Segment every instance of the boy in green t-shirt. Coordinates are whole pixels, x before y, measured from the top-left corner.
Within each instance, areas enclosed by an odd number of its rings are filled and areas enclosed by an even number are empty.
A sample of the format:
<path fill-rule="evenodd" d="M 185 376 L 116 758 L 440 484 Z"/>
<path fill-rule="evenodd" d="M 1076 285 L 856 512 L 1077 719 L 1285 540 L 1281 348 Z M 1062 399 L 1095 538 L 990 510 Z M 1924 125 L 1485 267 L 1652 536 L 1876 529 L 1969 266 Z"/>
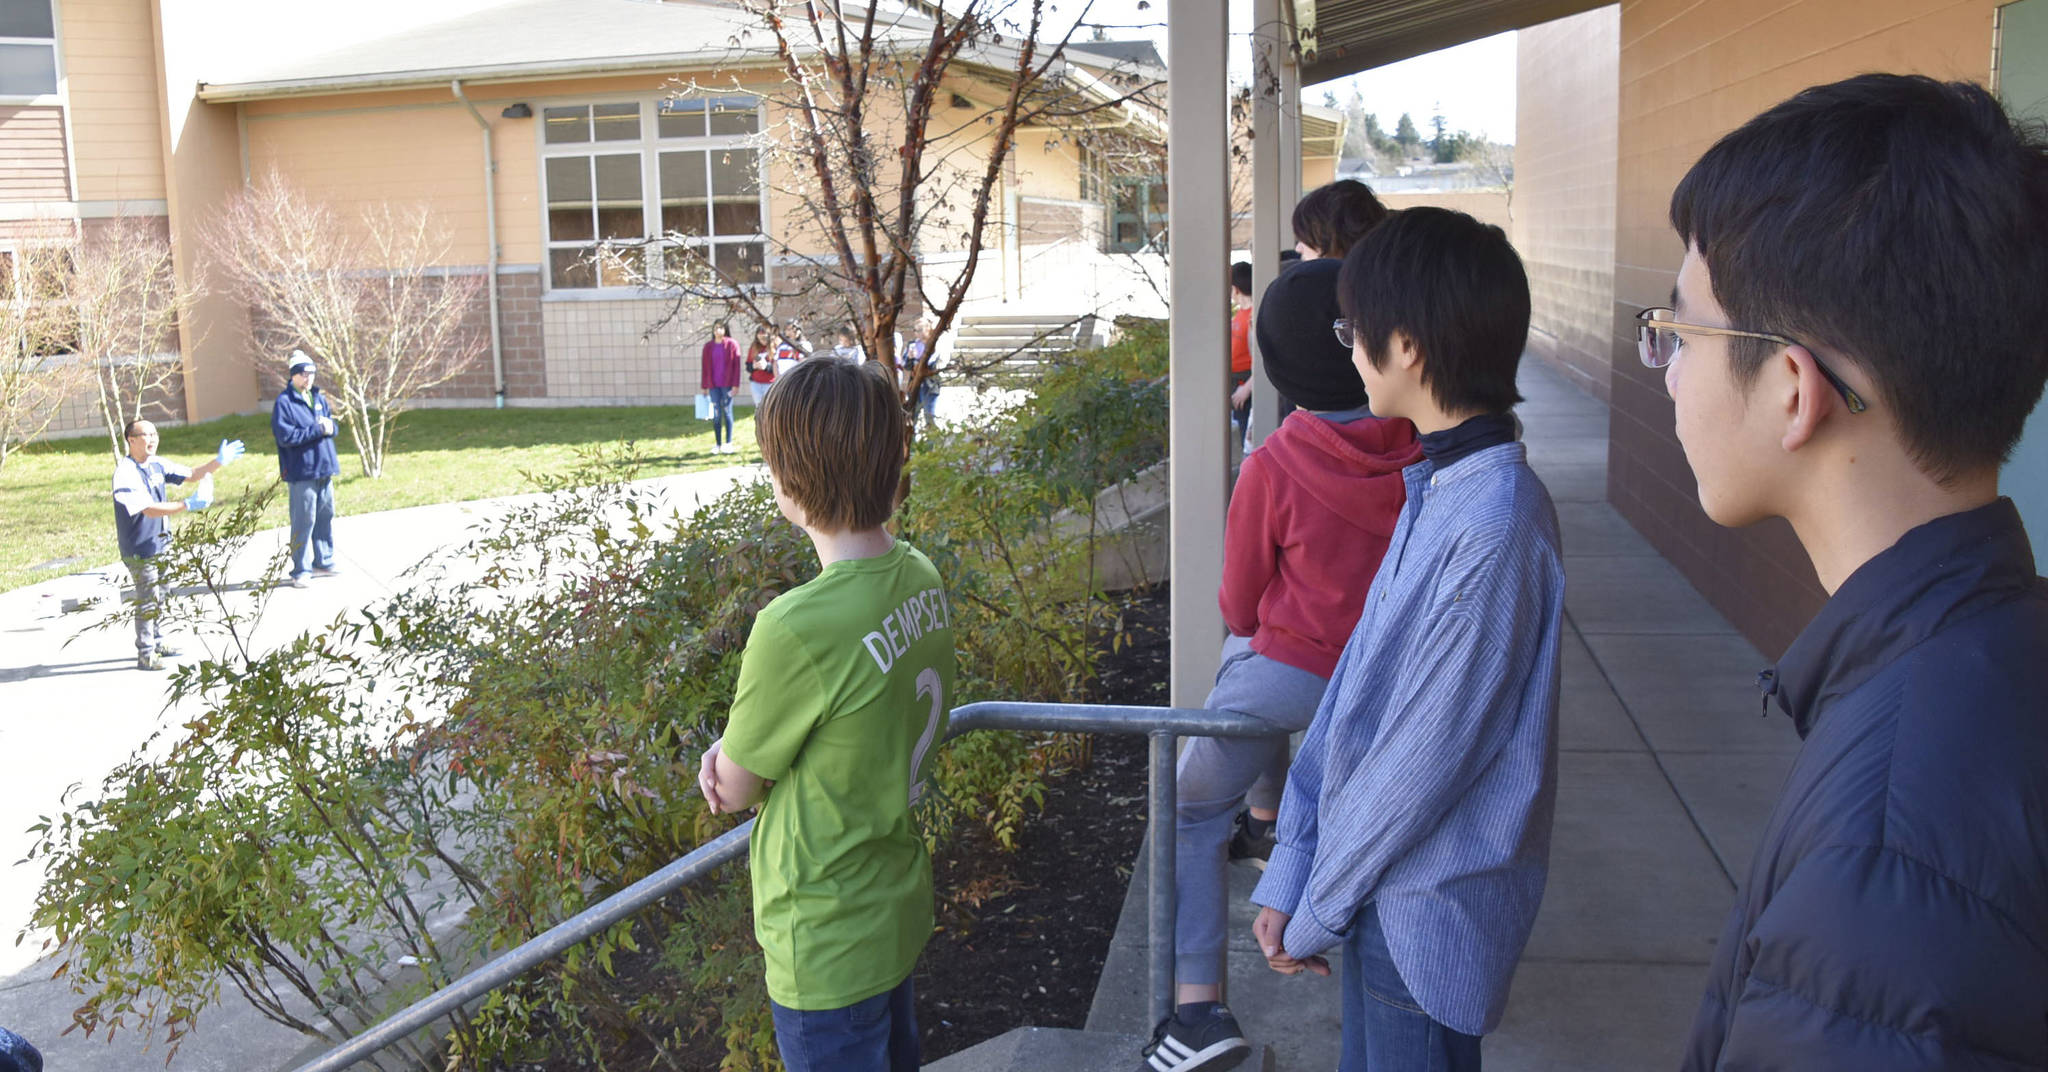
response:
<path fill-rule="evenodd" d="M 885 531 L 898 487 L 906 433 L 903 409 L 885 373 L 874 364 L 818 361 L 798 364 L 758 404 L 755 429 L 781 512 L 812 539 L 824 568 L 815 579 L 778 597 L 759 612 L 746 648 L 726 733 L 703 757 L 699 784 L 715 813 L 761 806 L 750 848 L 756 935 L 764 951 L 778 1045 L 790 1072 L 902 1072 L 920 1065 L 910 972 L 934 925 L 931 863 L 911 817 L 931 751 L 944 735 L 954 670 L 950 609 L 939 574 L 925 555 Z"/>

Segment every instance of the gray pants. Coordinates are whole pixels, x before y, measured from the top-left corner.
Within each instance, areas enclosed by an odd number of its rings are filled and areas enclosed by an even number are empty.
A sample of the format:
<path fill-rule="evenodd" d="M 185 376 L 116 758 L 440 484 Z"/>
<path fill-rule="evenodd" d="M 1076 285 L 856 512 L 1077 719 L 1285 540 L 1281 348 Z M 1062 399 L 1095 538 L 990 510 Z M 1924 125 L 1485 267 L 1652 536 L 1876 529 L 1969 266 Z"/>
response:
<path fill-rule="evenodd" d="M 130 573 L 134 583 L 136 647 L 140 658 L 155 654 L 159 643 L 158 620 L 158 605 L 161 595 L 157 568 L 149 558 L 124 557 L 123 561 Z"/>
<path fill-rule="evenodd" d="M 1290 756 L 1287 735 L 1260 738 L 1191 738 L 1179 758 L 1177 773 L 1176 914 L 1176 982 L 1183 984 L 1220 984 L 1224 979 L 1227 912 L 1227 848 L 1234 814 L 1242 802 L 1265 809 L 1279 808 Z M 1328 681 L 1252 651 L 1248 638 L 1232 637 L 1226 640 L 1215 685 L 1205 703 L 1207 709 L 1238 711 L 1293 733 L 1305 729 L 1312 720 Z"/>

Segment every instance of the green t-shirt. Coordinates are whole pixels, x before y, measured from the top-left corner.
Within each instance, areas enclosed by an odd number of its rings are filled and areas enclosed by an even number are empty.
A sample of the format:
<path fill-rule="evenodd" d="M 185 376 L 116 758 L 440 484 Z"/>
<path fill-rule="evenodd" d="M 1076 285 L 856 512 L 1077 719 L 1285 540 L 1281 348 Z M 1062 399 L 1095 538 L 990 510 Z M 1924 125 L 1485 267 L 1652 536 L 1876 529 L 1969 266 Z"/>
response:
<path fill-rule="evenodd" d="M 955 665 L 949 607 L 938 572 L 924 555 L 900 540 L 883 556 L 831 563 L 814 580 L 779 597 L 759 612 L 747 644 L 722 750 L 734 763 L 774 783 L 761 808 L 750 846 L 756 935 L 766 955 L 768 992 L 775 1002 L 798 1011 L 842 1008 L 891 989 L 907 977 L 934 927 L 931 864 L 909 812 L 934 748 L 944 736 Z"/>

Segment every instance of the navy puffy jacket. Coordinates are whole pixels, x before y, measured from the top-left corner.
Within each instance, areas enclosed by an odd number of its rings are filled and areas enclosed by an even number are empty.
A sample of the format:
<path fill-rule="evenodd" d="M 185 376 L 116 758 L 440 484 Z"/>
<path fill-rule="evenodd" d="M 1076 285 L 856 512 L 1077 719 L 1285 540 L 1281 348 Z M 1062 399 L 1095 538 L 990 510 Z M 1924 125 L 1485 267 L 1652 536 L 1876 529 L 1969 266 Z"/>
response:
<path fill-rule="evenodd" d="M 318 418 L 332 418 L 332 411 L 318 386 L 310 389 L 310 404 L 287 386 L 276 399 L 272 412 L 272 430 L 278 450 L 280 475 L 287 482 L 314 480 L 336 476 L 339 470 L 337 453 L 332 434 L 323 431 Z"/>
<path fill-rule="evenodd" d="M 2048 1067 L 2048 582 L 2040 578 L 2015 506 L 2004 501 L 1919 526 L 1853 574 L 1763 680 L 1805 739 L 1723 933 L 1685 1062 L 1687 1070 L 2001 1070 Z"/>

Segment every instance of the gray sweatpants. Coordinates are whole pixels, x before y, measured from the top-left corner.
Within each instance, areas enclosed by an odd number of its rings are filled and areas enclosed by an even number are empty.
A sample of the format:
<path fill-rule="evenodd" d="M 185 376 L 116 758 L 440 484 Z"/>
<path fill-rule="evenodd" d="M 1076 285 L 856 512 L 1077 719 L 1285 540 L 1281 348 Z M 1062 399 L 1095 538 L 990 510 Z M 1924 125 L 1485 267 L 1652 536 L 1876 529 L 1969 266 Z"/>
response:
<path fill-rule="evenodd" d="M 1179 758 L 1177 771 L 1176 914 L 1176 982 L 1183 984 L 1220 984 L 1224 979 L 1227 911 L 1227 847 L 1234 814 L 1241 803 L 1274 810 L 1280 806 L 1290 755 L 1287 735 L 1259 738 L 1191 738 Z M 1238 711 L 1294 733 L 1310 725 L 1328 680 L 1253 652 L 1248 638 L 1227 638 L 1215 685 L 1205 703 L 1207 709 Z"/>
<path fill-rule="evenodd" d="M 136 557 L 124 557 L 123 561 L 130 573 L 134 583 L 135 610 L 134 614 L 135 638 L 138 657 L 146 657 L 155 653 L 159 645 L 158 613 L 161 595 L 157 568 L 151 559 Z"/>

